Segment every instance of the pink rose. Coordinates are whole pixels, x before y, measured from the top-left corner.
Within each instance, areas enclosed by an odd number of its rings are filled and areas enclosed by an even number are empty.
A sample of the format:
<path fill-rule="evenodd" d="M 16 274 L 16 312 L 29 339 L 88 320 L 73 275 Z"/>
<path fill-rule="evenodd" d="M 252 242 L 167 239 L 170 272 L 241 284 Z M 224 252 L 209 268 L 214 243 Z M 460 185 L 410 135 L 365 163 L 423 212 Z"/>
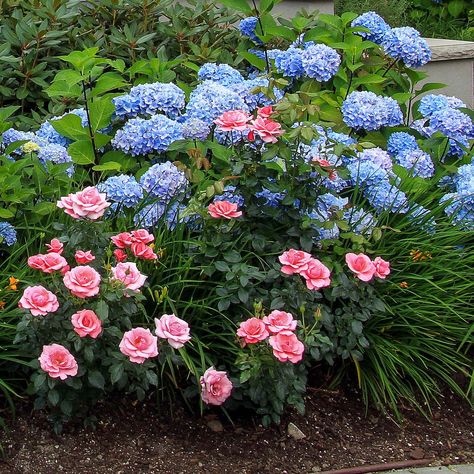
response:
<path fill-rule="evenodd" d="M 256 132 L 259 135 L 263 142 L 268 143 L 275 143 L 278 141 L 278 137 L 285 133 L 285 131 L 281 129 L 281 125 L 274 121 L 267 118 L 262 117 L 258 117 L 250 123 L 250 128 L 249 139 L 253 141 Z"/>
<path fill-rule="evenodd" d="M 148 358 L 156 357 L 158 354 L 157 337 L 152 335 L 149 329 L 139 327 L 125 332 L 119 346 L 120 350 L 124 355 L 128 356 L 131 362 L 142 364 Z"/>
<path fill-rule="evenodd" d="M 94 296 L 98 294 L 101 278 L 98 272 L 93 268 L 89 266 L 79 266 L 72 269 L 65 274 L 63 278 L 63 281 L 66 287 L 70 290 L 72 294 L 80 298 L 85 298 Z"/>
<path fill-rule="evenodd" d="M 96 257 L 89 251 L 83 252 L 85 251 L 77 250 L 74 257 L 78 264 L 84 264 L 89 263 L 94 260 L 95 260 Z"/>
<path fill-rule="evenodd" d="M 316 259 L 312 259 L 308 264 L 308 268 L 300 273 L 305 279 L 307 288 L 311 290 L 319 290 L 322 288 L 330 286 L 331 281 L 330 278 L 330 271 L 323 263 Z"/>
<path fill-rule="evenodd" d="M 38 254 L 32 256 L 28 258 L 27 263 L 29 267 L 37 270 L 44 271 L 44 261 L 43 256 L 42 254 Z"/>
<path fill-rule="evenodd" d="M 373 261 L 374 267 L 375 265 L 375 270 L 374 275 L 379 278 L 384 279 L 390 274 L 390 264 L 389 262 L 384 260 L 380 257 L 376 257 Z"/>
<path fill-rule="evenodd" d="M 267 327 L 268 330 L 273 334 L 277 334 L 282 331 L 295 331 L 297 323 L 293 318 L 292 314 L 283 311 L 275 310 L 268 315 L 264 317 L 263 321 Z"/>
<path fill-rule="evenodd" d="M 189 326 L 187 322 L 177 317 L 173 314 L 165 314 L 159 319 L 155 318 L 156 329 L 155 333 L 159 338 L 166 339 L 171 346 L 176 349 L 182 348 L 186 342 L 187 342 L 191 339 Z"/>
<path fill-rule="evenodd" d="M 230 395 L 232 390 L 232 383 L 229 379 L 225 371 L 218 371 L 211 367 L 203 375 L 200 380 L 201 388 L 201 395 L 202 399 L 206 404 L 215 405 L 222 405 Z"/>
<path fill-rule="evenodd" d="M 111 239 L 116 246 L 120 249 L 122 249 L 129 248 L 133 242 L 132 236 L 130 233 L 126 232 L 122 232 L 115 236 L 112 236 Z"/>
<path fill-rule="evenodd" d="M 47 252 L 54 252 L 62 255 L 64 244 L 56 238 L 51 240 L 50 244 L 46 244 L 47 250 L 48 248 Z"/>
<path fill-rule="evenodd" d="M 350 270 L 362 281 L 366 282 L 370 281 L 373 277 L 376 270 L 375 265 L 367 255 L 361 253 L 357 255 L 353 253 L 347 253 L 345 257 L 346 262 Z"/>
<path fill-rule="evenodd" d="M 214 218 L 221 218 L 230 219 L 239 217 L 242 215 L 242 211 L 238 211 L 238 205 L 227 201 L 216 201 L 213 203 L 209 204 L 208 209 L 209 214 Z"/>
<path fill-rule="evenodd" d="M 44 345 L 41 355 L 38 359 L 42 370 L 48 373 L 49 376 L 53 378 L 59 378 L 63 380 L 69 376 L 73 376 L 77 375 L 78 369 L 77 363 L 74 357 L 64 346 L 57 344 L 53 344 L 49 345 Z"/>
<path fill-rule="evenodd" d="M 37 269 L 46 273 L 52 273 L 58 271 L 67 266 L 67 261 L 60 254 L 53 252 L 45 254 L 39 254 L 28 258 L 28 265 L 32 268 Z"/>
<path fill-rule="evenodd" d="M 84 190 L 61 198 L 61 200 L 57 202 L 57 206 L 64 209 L 67 214 L 74 218 L 87 218 L 91 220 L 95 220 L 103 216 L 106 208 L 110 206 L 110 203 L 106 201 L 106 193 L 99 193 L 95 187 L 86 187 Z"/>
<path fill-rule="evenodd" d="M 291 275 L 296 273 L 300 273 L 308 267 L 308 263 L 312 260 L 312 256 L 310 254 L 303 251 L 299 251 L 294 249 L 290 249 L 289 251 L 285 251 L 280 257 L 279 255 L 279 260 L 282 265 L 281 271 L 286 274 Z"/>
<path fill-rule="evenodd" d="M 66 266 L 62 268 L 60 272 L 63 276 L 69 271 L 71 267 L 68 265 L 66 265 Z"/>
<path fill-rule="evenodd" d="M 92 338 L 97 338 L 101 332 L 102 328 L 102 323 L 95 312 L 91 310 L 87 309 L 83 309 L 72 315 L 71 320 L 74 330 L 80 337 L 84 337 L 88 335 Z"/>
<path fill-rule="evenodd" d="M 140 273 L 135 263 L 129 262 L 121 262 L 117 264 L 117 266 L 111 268 L 112 274 L 111 280 L 119 281 L 123 283 L 127 289 L 137 291 L 143 286 L 147 277 Z"/>
<path fill-rule="evenodd" d="M 131 246 L 131 250 L 134 255 L 139 258 L 146 260 L 154 260 L 158 258 L 158 256 L 154 253 L 152 248 L 142 242 L 134 242 Z"/>
<path fill-rule="evenodd" d="M 225 112 L 217 118 L 214 122 L 220 130 L 225 131 L 230 131 L 234 130 L 239 131 L 243 131 L 247 129 L 249 121 L 252 117 L 245 112 L 241 110 L 234 110 Z"/>
<path fill-rule="evenodd" d="M 273 354 L 279 361 L 284 362 L 289 361 L 292 363 L 298 363 L 302 358 L 304 350 L 304 346 L 302 342 L 298 340 L 297 336 L 290 331 L 282 331 L 277 334 L 270 337 L 269 342 L 270 345 L 273 349 Z"/>
<path fill-rule="evenodd" d="M 29 309 L 32 315 L 35 316 L 45 315 L 54 312 L 60 307 L 56 296 L 51 292 L 42 286 L 34 286 L 32 287 L 27 287 L 24 292 L 18 304 L 20 308 Z"/>
<path fill-rule="evenodd" d="M 270 106 L 267 106 L 260 108 L 257 109 L 257 115 L 260 117 L 264 118 L 268 118 L 272 115 L 274 114 L 274 113 L 272 105 L 268 105 Z"/>
<path fill-rule="evenodd" d="M 255 317 L 254 317 L 240 323 L 240 327 L 237 331 L 237 336 L 244 338 L 245 343 L 250 344 L 254 344 L 264 340 L 269 336 L 267 329 L 263 321 Z"/>
<path fill-rule="evenodd" d="M 115 249 L 113 253 L 115 257 L 118 262 L 123 262 L 128 259 L 127 253 L 123 250 L 119 248 L 120 249 Z"/>
<path fill-rule="evenodd" d="M 133 242 L 142 242 L 143 244 L 147 244 L 154 241 L 154 237 L 152 233 L 151 235 L 146 229 L 139 229 L 131 232 L 131 238 Z"/>

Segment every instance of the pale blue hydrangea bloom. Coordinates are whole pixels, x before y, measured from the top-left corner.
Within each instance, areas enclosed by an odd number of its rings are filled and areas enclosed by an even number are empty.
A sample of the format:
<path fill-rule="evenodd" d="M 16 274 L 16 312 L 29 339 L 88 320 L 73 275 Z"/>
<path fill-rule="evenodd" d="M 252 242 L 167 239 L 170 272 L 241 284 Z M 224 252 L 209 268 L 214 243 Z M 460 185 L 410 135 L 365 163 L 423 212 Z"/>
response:
<path fill-rule="evenodd" d="M 136 181 L 135 177 L 122 174 L 123 175 L 114 176 L 110 177 L 105 181 L 97 185 L 97 189 L 101 192 L 106 193 L 107 197 L 107 200 L 120 204 L 128 208 L 136 206 L 140 202 L 143 197 L 143 190 L 139 183 Z"/>
<path fill-rule="evenodd" d="M 362 209 L 351 208 L 345 211 L 343 215 L 343 219 L 349 223 L 353 232 L 360 235 L 370 236 L 373 230 L 377 223 L 375 216 L 371 213 Z"/>
<path fill-rule="evenodd" d="M 387 150 L 391 156 L 396 156 L 402 152 L 409 151 L 414 151 L 419 149 L 419 147 L 414 136 L 409 134 L 405 132 L 395 132 L 390 135 L 387 142 Z"/>
<path fill-rule="evenodd" d="M 5 222 L 0 222 L 0 243 L 6 244 L 7 246 L 11 246 L 15 244 L 17 240 L 17 234 L 15 229 L 10 223 L 3 221 Z"/>
<path fill-rule="evenodd" d="M 140 184 L 145 192 L 147 193 L 147 197 L 158 198 L 163 203 L 168 204 L 173 200 L 183 197 L 186 191 L 188 182 L 183 171 L 179 170 L 173 163 L 169 162 L 154 164 L 143 174 L 140 180 Z"/>
<path fill-rule="evenodd" d="M 72 159 L 68 152 L 66 147 L 58 144 L 51 143 L 40 147 L 37 153 L 38 158 L 40 162 L 44 165 L 48 162 L 55 164 L 72 163 Z M 74 166 L 71 165 L 66 171 L 66 174 L 71 177 L 74 172 Z"/>
<path fill-rule="evenodd" d="M 229 65 L 225 64 L 206 63 L 199 69 L 198 74 L 198 79 L 202 81 L 209 80 L 216 82 L 224 86 L 230 86 L 228 85 L 239 83 L 244 81 L 244 79 L 240 72 Z"/>
<path fill-rule="evenodd" d="M 466 106 L 461 100 L 455 97 L 451 97 L 440 94 L 429 94 L 422 97 L 422 98 L 419 102 L 418 111 L 425 117 L 430 117 L 435 113 L 447 108 L 465 108 Z"/>
<path fill-rule="evenodd" d="M 254 79 L 246 80 L 242 82 L 233 84 L 228 87 L 229 89 L 238 94 L 245 103 L 250 111 L 254 111 L 257 107 L 261 107 L 273 104 L 275 101 L 271 99 L 263 92 L 253 92 L 254 88 L 260 87 L 267 88 L 269 83 L 268 79 L 263 77 L 255 77 Z M 284 92 L 274 86 L 273 93 L 277 102 L 283 98 Z"/>
<path fill-rule="evenodd" d="M 371 33 L 367 32 L 358 32 L 357 34 L 370 41 L 380 44 L 383 40 L 385 34 L 390 30 L 390 26 L 385 22 L 383 18 L 373 11 L 369 11 L 359 16 L 351 22 L 351 26 L 354 27 L 360 26 L 369 29 Z"/>
<path fill-rule="evenodd" d="M 248 17 L 241 20 L 239 26 L 240 31 L 242 35 L 247 37 L 257 44 L 262 45 L 263 43 L 261 39 L 256 36 L 255 32 L 258 21 L 258 17 Z"/>
<path fill-rule="evenodd" d="M 205 122 L 197 118 L 191 118 L 182 123 L 182 133 L 184 138 L 189 139 L 195 139 L 203 141 L 206 140 L 210 133 L 210 126 Z"/>
<path fill-rule="evenodd" d="M 439 131 L 449 138 L 453 138 L 455 139 L 459 137 L 468 138 L 474 137 L 474 127 L 471 118 L 466 114 L 458 110 L 450 108 L 446 108 L 432 114 L 430 122 L 430 128 L 436 131 Z"/>
<path fill-rule="evenodd" d="M 301 63 L 304 71 L 307 76 L 321 82 L 329 81 L 338 71 L 341 61 L 339 54 L 333 49 L 323 44 L 315 44 L 317 45 L 310 46 L 301 53 Z"/>
<path fill-rule="evenodd" d="M 296 79 L 302 77 L 305 71 L 304 72 L 302 61 L 302 50 L 298 48 L 290 48 L 284 51 L 282 50 L 271 50 L 275 62 L 275 66 L 278 72 L 282 74 L 283 76 Z"/>
<path fill-rule="evenodd" d="M 359 153 L 357 159 L 361 162 L 365 161 L 369 161 L 375 165 L 381 168 L 385 171 L 390 174 L 392 171 L 393 164 L 390 155 L 384 150 L 378 147 L 374 147 L 376 148 L 366 149 Z"/>
<path fill-rule="evenodd" d="M 395 160 L 398 164 L 411 172 L 415 177 L 428 178 L 432 177 L 435 171 L 434 164 L 430 156 L 425 152 L 420 149 L 415 150 L 406 150 L 401 152 L 395 156 Z"/>
<path fill-rule="evenodd" d="M 383 39 L 383 46 L 386 54 L 394 59 L 401 59 L 405 65 L 409 67 L 417 68 L 426 64 L 431 60 L 431 51 L 425 39 L 421 37 L 419 32 L 415 29 L 411 27 L 402 27 L 398 28 L 394 28 L 385 33 Z"/>

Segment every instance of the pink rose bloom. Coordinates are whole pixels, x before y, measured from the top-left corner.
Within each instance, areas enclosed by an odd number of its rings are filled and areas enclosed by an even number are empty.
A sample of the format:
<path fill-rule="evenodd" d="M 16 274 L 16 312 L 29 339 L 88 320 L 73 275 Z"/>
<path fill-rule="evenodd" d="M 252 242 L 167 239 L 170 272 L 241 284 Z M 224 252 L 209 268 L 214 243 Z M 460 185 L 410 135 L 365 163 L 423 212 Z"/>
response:
<path fill-rule="evenodd" d="M 141 242 L 145 244 L 147 244 L 154 241 L 154 237 L 152 233 L 151 235 L 146 229 L 138 229 L 140 230 L 135 230 L 131 232 L 131 240 L 134 242 Z"/>
<path fill-rule="evenodd" d="M 310 254 L 303 251 L 299 251 L 294 249 L 289 249 L 291 250 L 285 252 L 280 256 L 278 257 L 280 262 L 283 266 L 282 265 L 281 271 L 286 274 L 291 275 L 296 273 L 300 273 L 308 267 L 308 263 L 312 260 L 312 256 Z"/>
<path fill-rule="evenodd" d="M 110 203 L 106 201 L 106 193 L 99 193 L 95 187 L 86 187 L 84 190 L 61 198 L 61 200 L 57 202 L 57 206 L 64 209 L 67 214 L 74 218 L 87 218 L 91 220 L 95 220 L 103 216 L 106 208 L 110 206 Z"/>
<path fill-rule="evenodd" d="M 56 296 L 51 292 L 42 286 L 34 286 L 32 287 L 27 287 L 24 292 L 18 304 L 20 308 L 29 309 L 32 315 L 35 316 L 45 315 L 54 312 L 60 307 Z"/>
<path fill-rule="evenodd" d="M 242 212 L 238 210 L 237 204 L 226 201 L 216 201 L 213 203 L 209 204 L 208 209 L 209 214 L 214 218 L 221 218 L 230 219 L 240 217 L 242 214 Z"/>
<path fill-rule="evenodd" d="M 131 250 L 134 255 L 139 258 L 146 260 L 155 260 L 159 257 L 153 252 L 153 249 L 144 243 L 142 242 L 134 242 L 131 246 Z"/>
<path fill-rule="evenodd" d="M 281 129 L 281 125 L 274 121 L 267 118 L 259 117 L 252 121 L 250 127 L 251 131 L 249 135 L 249 139 L 252 140 L 254 139 L 254 133 L 257 133 L 264 143 L 275 143 L 278 141 L 278 137 L 285 133 L 285 131 Z"/>
<path fill-rule="evenodd" d="M 229 379 L 225 371 L 218 371 L 211 367 L 203 375 L 200 380 L 201 388 L 201 395 L 202 399 L 206 404 L 213 405 L 222 405 L 230 395 L 232 390 L 232 383 Z"/>
<path fill-rule="evenodd" d="M 89 336 L 94 339 L 98 337 L 101 332 L 102 328 L 102 323 L 95 312 L 91 310 L 87 309 L 83 309 L 72 315 L 71 320 L 75 332 L 81 337 Z"/>
<path fill-rule="evenodd" d="M 376 270 L 375 266 L 371 260 L 368 256 L 362 253 L 358 254 L 351 253 L 347 253 L 345 257 L 346 262 L 350 270 L 362 281 L 366 282 L 370 281 L 373 277 Z"/>
<path fill-rule="evenodd" d="M 156 329 L 155 333 L 159 338 L 166 339 L 171 346 L 176 349 L 182 348 L 186 342 L 187 342 L 191 339 L 189 326 L 187 322 L 177 317 L 173 314 L 165 314 L 159 319 L 155 318 Z"/>
<path fill-rule="evenodd" d="M 133 242 L 132 236 L 130 233 L 126 232 L 122 232 L 115 236 L 112 236 L 111 239 L 116 246 L 120 249 L 124 249 L 130 247 Z"/>
<path fill-rule="evenodd" d="M 71 267 L 68 265 L 66 265 L 66 266 L 62 268 L 60 272 L 63 276 L 69 271 Z"/>
<path fill-rule="evenodd" d="M 115 257 L 118 262 L 123 262 L 128 259 L 127 253 L 123 250 L 119 248 L 120 249 L 115 249 L 113 253 Z"/>
<path fill-rule="evenodd" d="M 282 331 L 295 331 L 297 323 L 293 318 L 292 314 L 283 311 L 275 310 L 268 315 L 264 317 L 263 320 L 268 330 L 273 334 L 277 334 Z"/>
<path fill-rule="evenodd" d="M 298 340 L 297 336 L 292 331 L 282 331 L 277 334 L 270 337 L 269 342 L 270 345 L 273 349 L 273 354 L 279 361 L 284 362 L 289 361 L 292 363 L 296 363 L 301 360 L 304 352 L 304 346 L 302 342 Z"/>
<path fill-rule="evenodd" d="M 47 252 L 54 252 L 62 255 L 64 244 L 56 238 L 51 240 L 50 244 L 46 244 L 47 250 L 48 248 Z"/>
<path fill-rule="evenodd" d="M 65 274 L 63 278 L 63 281 L 66 287 L 70 290 L 72 294 L 80 298 L 85 298 L 94 296 L 98 294 L 101 278 L 98 272 L 93 268 L 89 266 L 79 266 L 72 269 Z"/>
<path fill-rule="evenodd" d="M 44 271 L 44 261 L 43 256 L 42 254 L 38 254 L 32 256 L 28 258 L 27 263 L 29 267 L 37 270 Z"/>
<path fill-rule="evenodd" d="M 75 259 L 78 264 L 84 264 L 89 263 L 94 260 L 95 260 L 95 256 L 89 251 L 83 252 L 85 251 L 77 250 L 75 254 Z"/>
<path fill-rule="evenodd" d="M 268 118 L 273 114 L 274 114 L 273 108 L 270 104 L 269 106 L 267 106 L 260 108 L 257 109 L 257 115 L 260 117 L 264 118 Z"/>
<path fill-rule="evenodd" d="M 254 317 L 240 323 L 240 327 L 237 331 L 237 336 L 244 338 L 245 343 L 250 344 L 254 344 L 264 340 L 269 336 L 267 329 L 263 321 L 255 317 Z"/>
<path fill-rule="evenodd" d="M 374 275 L 379 278 L 384 279 L 390 274 L 390 264 L 389 262 L 384 260 L 380 257 L 376 257 L 373 262 L 375 269 Z"/>
<path fill-rule="evenodd" d="M 60 254 L 53 252 L 45 254 L 39 254 L 28 258 L 28 265 L 32 268 L 37 269 L 46 273 L 52 273 L 58 271 L 67 266 L 67 261 Z"/>
<path fill-rule="evenodd" d="M 330 271 L 323 263 L 316 259 L 312 259 L 308 264 L 308 268 L 300 273 L 305 279 L 307 288 L 311 290 L 319 290 L 322 288 L 330 286 L 331 281 L 330 278 Z"/>
<path fill-rule="evenodd" d="M 147 277 L 140 273 L 135 263 L 129 262 L 121 262 L 117 264 L 117 266 L 111 268 L 112 274 L 111 280 L 119 281 L 123 283 L 128 290 L 138 291 L 143 285 Z"/>
<path fill-rule="evenodd" d="M 249 121 L 252 117 L 242 110 L 226 111 L 214 121 L 218 128 L 223 131 L 243 131 L 247 129 Z"/>
<path fill-rule="evenodd" d="M 41 355 L 38 359 L 42 370 L 48 373 L 49 376 L 53 378 L 59 378 L 63 380 L 69 376 L 73 376 L 77 375 L 78 369 L 77 363 L 74 357 L 64 346 L 57 344 L 53 344 L 49 345 L 44 345 Z"/>
<path fill-rule="evenodd" d="M 123 337 L 119 345 L 120 350 L 124 355 L 128 356 L 130 361 L 139 364 L 143 363 L 146 359 L 158 356 L 157 337 L 152 335 L 149 329 L 138 327 L 124 333 Z"/>

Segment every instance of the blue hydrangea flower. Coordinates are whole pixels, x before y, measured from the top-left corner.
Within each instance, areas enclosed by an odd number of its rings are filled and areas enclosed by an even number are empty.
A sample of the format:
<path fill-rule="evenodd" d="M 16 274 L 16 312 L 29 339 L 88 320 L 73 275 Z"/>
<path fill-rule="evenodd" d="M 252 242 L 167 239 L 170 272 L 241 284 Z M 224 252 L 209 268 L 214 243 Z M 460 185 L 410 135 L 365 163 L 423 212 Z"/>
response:
<path fill-rule="evenodd" d="M 290 48 L 284 51 L 280 50 L 271 50 L 274 54 L 274 58 L 275 66 L 278 72 L 282 74 L 283 76 L 296 79 L 302 77 L 305 71 L 304 72 L 302 61 L 302 55 L 303 51 L 298 48 Z"/>
<path fill-rule="evenodd" d="M 142 84 L 132 87 L 129 94 L 116 97 L 112 100 L 116 109 L 116 115 L 120 118 L 131 118 L 140 115 L 152 116 L 159 112 L 166 114 L 169 118 L 176 118 L 181 112 L 185 105 L 185 94 L 179 87 L 171 83 L 163 83 L 158 82 L 149 84 Z"/>
<path fill-rule="evenodd" d="M 183 139 L 181 124 L 162 115 L 156 115 L 147 120 L 140 118 L 129 119 L 124 125 L 123 128 L 118 130 L 111 142 L 113 148 L 120 150 L 133 156 L 142 155 L 153 152 L 161 152 L 166 151 L 171 143 L 178 140 Z"/>
<path fill-rule="evenodd" d="M 431 117 L 435 113 L 447 108 L 461 108 L 466 106 L 461 100 L 455 97 L 451 97 L 440 94 L 429 94 L 422 97 L 419 103 L 418 111 L 425 117 Z"/>
<path fill-rule="evenodd" d="M 411 206 L 407 214 L 408 219 L 416 225 L 421 227 L 425 231 L 429 233 L 434 233 L 436 228 L 436 222 L 434 218 L 431 214 L 431 211 L 422 206 L 418 204 Z"/>
<path fill-rule="evenodd" d="M 184 138 L 189 139 L 195 139 L 203 141 L 206 140 L 210 133 L 210 126 L 205 122 L 197 118 L 191 118 L 182 123 L 182 133 Z"/>
<path fill-rule="evenodd" d="M 162 203 L 169 204 L 171 201 L 184 195 L 187 187 L 188 182 L 183 171 L 179 170 L 172 162 L 165 162 L 151 166 L 142 176 L 140 180 L 140 184 L 149 197 L 158 198 Z"/>
<path fill-rule="evenodd" d="M 357 159 L 361 162 L 365 161 L 369 161 L 375 165 L 381 168 L 385 171 L 390 174 L 393 166 L 392 161 L 389 154 L 384 150 L 378 147 L 374 147 L 376 148 L 366 149 L 358 154 L 358 158 Z"/>
<path fill-rule="evenodd" d="M 158 201 L 154 203 L 143 207 L 135 214 L 134 219 L 134 224 L 138 227 L 143 227 L 149 229 L 155 227 L 163 217 L 165 215 L 167 208 L 167 204 L 162 202 Z"/>
<path fill-rule="evenodd" d="M 312 219 L 317 219 L 323 222 L 329 220 L 333 218 L 335 212 L 342 211 L 348 204 L 348 198 L 342 198 L 331 193 L 326 193 L 321 195 L 316 199 L 315 206 L 311 213 Z"/>
<path fill-rule="evenodd" d="M 11 246 L 15 244 L 17 240 L 17 234 L 15 229 L 10 223 L 3 221 L 5 222 L 0 222 L 0 243 L 6 244 L 7 246 Z"/>
<path fill-rule="evenodd" d="M 433 177 L 435 170 L 434 163 L 429 155 L 420 149 L 415 150 L 406 150 L 395 156 L 395 161 L 401 166 L 410 171 L 415 177 L 428 178 Z"/>
<path fill-rule="evenodd" d="M 3 133 L 2 138 L 2 147 L 6 147 L 15 142 L 20 141 L 32 141 L 36 143 L 35 139 L 36 137 L 34 133 L 30 132 L 26 132 L 20 131 L 10 128 Z"/>
<path fill-rule="evenodd" d="M 255 32 L 258 21 L 257 17 L 248 17 L 241 20 L 239 25 L 239 29 L 242 35 L 248 37 L 255 43 L 260 45 L 264 43 L 257 37 Z"/>
<path fill-rule="evenodd" d="M 281 100 L 284 94 L 281 90 L 275 87 L 273 89 L 273 93 L 275 96 L 275 100 L 273 100 L 267 96 L 264 92 L 252 92 L 258 87 L 268 88 L 269 82 L 267 78 L 258 76 L 253 79 L 230 85 L 228 88 L 239 95 L 245 103 L 250 111 L 252 111 L 259 107 L 271 105 Z"/>
<path fill-rule="evenodd" d="M 383 40 L 385 34 L 390 30 L 390 26 L 385 22 L 383 18 L 373 11 L 369 11 L 359 16 L 351 22 L 351 26 L 354 27 L 360 26 L 369 29 L 371 33 L 367 32 L 358 32 L 357 34 L 370 41 L 380 44 Z"/>
<path fill-rule="evenodd" d="M 52 143 L 44 146 L 41 146 L 37 153 L 38 158 L 40 162 L 44 165 L 48 162 L 56 164 L 68 163 L 72 163 L 72 159 L 67 150 L 64 146 L 57 144 Z M 67 176 L 71 176 L 74 172 L 74 166 L 71 165 L 66 171 Z"/>
<path fill-rule="evenodd" d="M 319 44 L 310 46 L 301 53 L 301 63 L 305 73 L 308 77 L 313 78 L 320 82 L 325 82 L 332 78 L 338 71 L 341 61 L 339 54 L 333 49 L 323 44 Z"/>
<path fill-rule="evenodd" d="M 372 92 L 364 91 L 354 91 L 345 99 L 341 108 L 344 122 L 350 127 L 357 129 L 363 129 L 368 131 L 377 130 L 384 126 L 395 126 L 403 123 L 403 115 L 397 102 L 390 97 L 378 96 Z"/>
<path fill-rule="evenodd" d="M 220 144 L 228 146 L 232 146 L 242 142 L 248 138 L 248 131 L 240 131 L 234 130 L 229 132 L 220 130 L 221 129 L 216 128 L 214 132 L 214 137 L 216 141 Z"/>
<path fill-rule="evenodd" d="M 418 31 L 411 27 L 402 27 L 398 28 L 394 28 L 385 33 L 382 44 L 387 55 L 393 58 L 402 60 L 406 66 L 416 68 L 422 66 L 431 60 L 431 51 L 425 39 L 421 37 Z"/>
<path fill-rule="evenodd" d="M 269 190 L 265 188 L 255 194 L 255 197 L 264 201 L 263 205 L 271 207 L 278 207 L 281 203 L 281 202 L 285 197 L 285 193 L 276 193 Z"/>
<path fill-rule="evenodd" d="M 219 195 L 215 195 L 214 201 L 227 201 L 236 204 L 239 208 L 243 207 L 245 202 L 244 198 L 237 190 L 236 186 L 227 185 L 224 189 L 224 193 Z"/>
<path fill-rule="evenodd" d="M 409 151 L 414 151 L 419 149 L 418 145 L 416 141 L 415 137 L 405 132 L 395 132 L 390 135 L 387 142 L 387 149 L 388 153 L 392 156 L 396 156 L 402 152 Z"/>
<path fill-rule="evenodd" d="M 53 117 L 48 121 L 44 122 L 40 127 L 36 133 L 37 137 L 48 142 L 48 143 L 61 145 L 67 147 L 73 141 L 61 135 L 54 129 L 50 122 L 61 119 L 67 115 L 72 114 L 79 116 L 81 119 L 81 123 L 83 127 L 87 127 L 88 123 L 86 111 L 82 108 L 78 108 L 70 111 L 60 116 Z"/>
<path fill-rule="evenodd" d="M 109 177 L 106 181 L 98 184 L 97 187 L 100 192 L 105 192 L 108 200 L 122 205 L 128 208 L 136 206 L 140 202 L 143 197 L 143 189 L 133 176 L 123 175 Z"/>
<path fill-rule="evenodd" d="M 474 124 L 468 115 L 456 109 L 446 108 L 432 114 L 430 122 L 430 127 L 434 130 L 439 131 L 449 138 L 455 138 L 460 137 L 471 138 L 474 134 Z"/>
<path fill-rule="evenodd" d="M 343 219 L 349 223 L 353 232 L 360 235 L 370 236 L 377 223 L 375 216 L 371 213 L 362 209 L 351 208 L 345 211 L 343 215 Z"/>
<path fill-rule="evenodd" d="M 224 86 L 230 86 L 228 85 L 239 83 L 245 81 L 241 73 L 227 64 L 206 63 L 199 69 L 198 74 L 198 79 L 202 81 L 209 80 L 216 82 Z"/>

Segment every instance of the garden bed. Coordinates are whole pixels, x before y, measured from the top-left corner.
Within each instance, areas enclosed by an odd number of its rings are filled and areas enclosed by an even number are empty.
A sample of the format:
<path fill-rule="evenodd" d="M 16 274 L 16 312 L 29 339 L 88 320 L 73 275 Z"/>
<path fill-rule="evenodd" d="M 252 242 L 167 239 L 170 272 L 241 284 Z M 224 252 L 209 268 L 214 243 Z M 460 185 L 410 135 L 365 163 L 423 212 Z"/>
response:
<path fill-rule="evenodd" d="M 31 415 L 26 405 L 9 434 L 2 439 L 7 459 L 0 463 L 0 472 L 35 474 L 65 472 L 83 473 L 208 472 L 235 472 L 244 473 L 267 472 L 307 473 L 354 466 L 433 457 L 433 465 L 474 462 L 474 415 L 467 405 L 451 395 L 446 395 L 440 407 L 434 409 L 432 423 L 410 409 L 404 411 L 405 420 L 399 426 L 390 418 L 372 410 L 364 417 L 364 408 L 356 393 L 312 389 L 306 400 L 307 412 L 305 416 L 290 414 L 280 428 L 263 429 L 256 420 L 248 418 L 234 418 L 235 427 L 222 418 L 224 431 L 213 432 L 210 428 L 218 418 L 216 414 L 208 414 L 202 420 L 191 416 L 181 408 L 171 416 L 160 415 L 153 404 L 137 404 L 130 400 L 106 404 L 95 410 L 99 421 L 96 431 L 69 429 L 59 438 L 53 434 L 48 423 L 41 414 Z M 289 422 L 293 422 L 307 437 L 298 441 L 287 435 L 286 428 Z"/>

